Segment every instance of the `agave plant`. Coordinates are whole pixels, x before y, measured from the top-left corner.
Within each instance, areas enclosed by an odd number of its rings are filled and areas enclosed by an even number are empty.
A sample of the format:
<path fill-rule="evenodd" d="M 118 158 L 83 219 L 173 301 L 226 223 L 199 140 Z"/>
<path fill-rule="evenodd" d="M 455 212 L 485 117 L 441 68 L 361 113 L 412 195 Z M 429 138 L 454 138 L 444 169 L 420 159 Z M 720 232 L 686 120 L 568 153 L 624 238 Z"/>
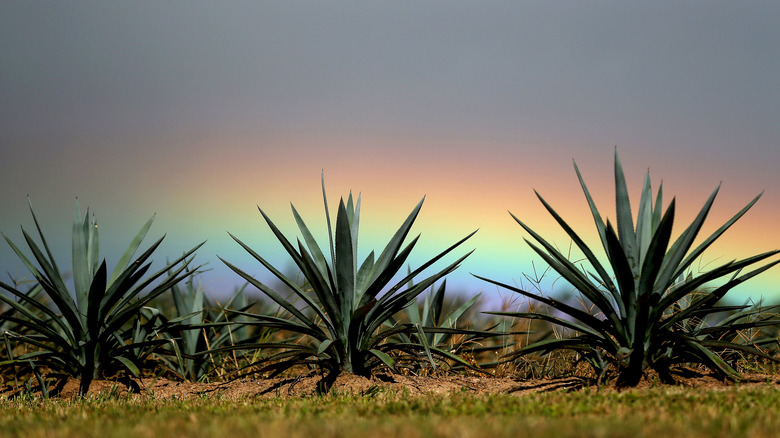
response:
<path fill-rule="evenodd" d="M 43 249 L 22 229 L 23 235 L 37 266 L 6 235 L 2 235 L 36 280 L 56 310 L 10 285 L 0 281 L 0 287 L 10 293 L 11 297 L 0 293 L 0 299 L 16 311 L 17 316 L 4 317 L 25 330 L 6 334 L 14 340 L 28 345 L 36 350 L 2 362 L 0 366 L 33 364 L 80 380 L 80 394 L 86 394 L 92 381 L 102 375 L 124 370 L 137 375 L 140 368 L 133 351 L 141 347 L 168 342 L 164 340 L 146 339 L 141 341 L 131 339 L 132 327 L 139 320 L 145 305 L 190 274 L 184 270 L 192 260 L 191 256 L 202 244 L 195 247 L 157 272 L 147 275 L 151 264 L 148 260 L 164 238 L 159 239 L 138 257 L 132 259 L 155 218 L 150 218 L 133 239 L 109 277 L 105 259 L 99 263 L 99 242 L 97 225 L 87 212 L 82 221 L 77 202 L 72 241 L 73 269 L 73 293 L 69 288 L 50 250 L 31 205 L 30 209 Z M 167 272 L 174 272 L 156 285 L 152 284 Z"/>
<path fill-rule="evenodd" d="M 225 346 L 252 342 L 267 335 L 263 333 L 250 334 L 240 318 L 233 318 L 232 312 L 245 312 L 255 304 L 249 302 L 244 292 L 246 284 L 236 290 L 224 305 L 210 301 L 201 285 L 196 285 L 194 279 L 190 276 L 182 288 L 179 284 L 172 287 L 170 295 L 173 299 L 173 318 L 163 320 L 157 330 L 172 341 L 166 348 L 157 351 L 163 363 L 172 371 L 183 378 L 192 381 L 201 381 L 212 368 L 220 366 L 208 352 Z"/>
<path fill-rule="evenodd" d="M 726 263 L 694 276 L 690 271 L 691 264 L 717 239 L 753 206 L 760 194 L 695 248 L 694 242 L 719 190 L 718 185 L 691 224 L 672 243 L 672 227 L 676 205 L 673 198 L 666 211 L 662 212 L 662 186 L 653 200 L 649 171 L 645 176 L 635 227 L 621 163 L 615 151 L 616 216 L 617 231 L 608 220 L 605 224 L 575 163 L 574 167 L 591 210 L 608 263 L 604 266 L 593 251 L 537 192 L 538 198 L 583 254 L 592 269 L 581 269 L 551 244 L 516 217 L 511 215 L 533 238 L 539 245 L 526 241 L 550 266 L 581 293 L 594 307 L 595 312 L 589 312 L 557 299 L 537 294 L 483 277 L 479 278 L 539 301 L 561 313 L 564 317 L 538 312 L 495 312 L 500 314 L 544 320 L 576 332 L 574 337 L 539 341 L 520 349 L 506 359 L 534 352 L 546 353 L 558 349 L 572 349 L 582 352 L 596 365 L 612 364 L 618 371 L 618 385 L 635 386 L 648 367 L 668 377 L 671 365 L 690 362 L 704 364 L 724 377 L 737 379 L 740 375 L 716 353 L 725 349 L 737 350 L 748 354 L 769 357 L 752 346 L 722 337 L 739 329 L 754 328 L 779 322 L 775 319 L 756 319 L 738 324 L 720 324 L 703 327 L 699 324 L 703 318 L 735 309 L 718 303 L 734 287 L 765 271 L 780 261 L 773 261 L 746 273 L 742 270 L 778 254 L 777 250 Z M 723 283 L 707 291 L 702 288 L 714 281 Z"/>
<path fill-rule="evenodd" d="M 265 213 L 259 209 L 266 222 L 305 278 L 306 288 L 282 273 L 259 254 L 232 234 L 233 239 L 293 292 L 289 299 L 225 260 L 226 265 L 281 306 L 290 317 L 244 314 L 253 319 L 249 324 L 278 329 L 303 336 L 303 342 L 278 342 L 248 345 L 243 348 L 277 349 L 277 353 L 266 356 L 258 363 L 265 365 L 264 370 L 280 372 L 298 364 L 316 365 L 333 377 L 342 371 L 368 376 L 375 367 L 384 365 L 394 369 L 398 355 L 434 356 L 463 361 L 447 351 L 413 342 L 385 342 L 398 333 L 420 333 L 420 326 L 409 323 L 388 327 L 384 325 L 395 314 L 416 302 L 416 297 L 432 284 L 457 268 L 469 253 L 411 287 L 405 287 L 411 280 L 471 237 L 474 231 L 397 281 L 392 280 L 406 262 L 420 236 L 401 247 L 422 206 L 424 199 L 419 202 L 376 259 L 373 250 L 361 264 L 357 258 L 360 195 L 354 203 L 351 192 L 345 204 L 343 197 L 339 204 L 334 233 L 331 223 L 323 176 L 322 187 L 330 246 L 329 261 L 293 205 L 292 212 L 306 246 L 298 239 L 297 249 L 283 234 Z M 297 299 L 306 309 L 295 307 Z"/>
<path fill-rule="evenodd" d="M 415 306 L 410 306 L 405 309 L 405 314 L 411 323 L 423 326 L 426 341 L 428 345 L 445 347 L 448 342 L 452 340 L 452 335 L 467 335 L 472 333 L 467 330 L 458 330 L 458 322 L 463 329 L 468 325 L 460 318 L 475 306 L 481 295 L 480 293 L 453 309 L 445 309 L 446 279 L 435 291 L 433 286 L 425 296 L 421 307 Z M 449 348 L 452 350 L 460 350 L 464 345 L 465 337 L 463 341 L 457 342 Z M 488 332 L 478 334 L 490 336 L 496 334 Z M 412 281 L 409 286 L 414 286 Z"/>
<path fill-rule="evenodd" d="M 432 285 L 421 304 L 407 307 L 398 317 L 391 318 L 387 325 L 392 326 L 404 320 L 422 328 L 423 339 L 419 339 L 420 343 L 459 355 L 466 353 L 475 354 L 501 349 L 501 344 L 487 345 L 484 340 L 508 335 L 507 331 L 495 330 L 501 323 L 491 324 L 486 324 L 480 328 L 474 321 L 467 318 L 474 310 L 482 294 L 478 294 L 465 302 L 459 303 L 446 299 L 446 278 L 438 287 Z M 397 337 L 403 342 L 412 342 L 420 337 L 419 333 L 409 334 L 400 332 Z M 455 368 L 462 368 L 461 362 L 453 364 Z M 409 287 L 413 287 L 414 283 L 410 280 Z"/>

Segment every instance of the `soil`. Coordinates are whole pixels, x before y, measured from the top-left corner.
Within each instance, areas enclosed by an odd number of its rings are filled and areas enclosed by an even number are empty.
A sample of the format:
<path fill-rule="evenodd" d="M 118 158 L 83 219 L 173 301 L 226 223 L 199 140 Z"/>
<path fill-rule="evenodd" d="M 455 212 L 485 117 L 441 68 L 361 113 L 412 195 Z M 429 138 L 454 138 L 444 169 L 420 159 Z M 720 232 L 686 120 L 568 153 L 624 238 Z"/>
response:
<path fill-rule="evenodd" d="M 510 394 L 519 396 L 540 392 L 560 391 L 564 392 L 577 391 L 589 386 L 595 387 L 595 382 L 575 377 L 566 378 L 531 380 L 508 378 L 453 375 L 426 377 L 394 374 L 390 375 L 382 374 L 367 378 L 349 374 L 341 374 L 330 386 L 331 393 L 344 394 L 367 394 L 383 389 L 415 396 L 461 392 L 477 394 Z M 301 376 L 294 378 L 252 379 L 247 378 L 230 382 L 208 383 L 197 383 L 160 379 L 143 379 L 119 381 L 98 380 L 91 384 L 89 395 L 111 392 L 121 396 L 128 394 L 152 395 L 156 398 L 192 399 L 205 396 L 226 399 L 237 399 L 250 398 L 261 399 L 311 396 L 322 392 L 323 382 L 321 376 Z M 690 372 L 676 377 L 676 385 L 707 390 L 724 390 L 734 388 L 737 384 L 719 379 L 711 375 Z M 763 386 L 770 385 L 780 390 L 780 375 L 753 374 L 744 376 L 738 387 Z M 72 398 L 78 394 L 78 380 L 69 380 L 57 388 L 61 398 Z M 13 387 L 0 388 L 0 396 L 12 397 L 18 393 Z M 657 384 L 655 379 L 649 378 L 642 381 L 638 388 L 648 388 Z M 605 385 L 599 390 L 616 392 L 615 386 Z"/>

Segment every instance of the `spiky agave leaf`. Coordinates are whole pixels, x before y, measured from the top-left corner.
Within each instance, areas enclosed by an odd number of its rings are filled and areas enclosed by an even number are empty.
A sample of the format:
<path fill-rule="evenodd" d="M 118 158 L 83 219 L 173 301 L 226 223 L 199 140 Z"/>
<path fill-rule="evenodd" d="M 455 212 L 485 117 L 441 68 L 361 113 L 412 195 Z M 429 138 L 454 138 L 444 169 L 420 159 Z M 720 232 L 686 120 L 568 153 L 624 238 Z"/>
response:
<path fill-rule="evenodd" d="M 132 358 L 131 349 L 143 346 L 122 334 L 141 317 L 144 307 L 152 300 L 189 275 L 185 270 L 192 259 L 192 255 L 202 244 L 198 245 L 158 271 L 147 275 L 151 265 L 148 260 L 161 242 L 162 237 L 129 264 L 151 223 L 151 218 L 134 238 L 114 273 L 109 278 L 105 260 L 98 264 L 98 232 L 95 222 L 89 220 L 89 212 L 82 221 L 78 206 L 73 231 L 74 292 L 68 288 L 50 250 L 31 205 L 30 209 L 43 249 L 22 229 L 23 234 L 37 266 L 3 233 L 4 238 L 25 265 L 59 312 L 55 311 L 12 285 L 0 282 L 0 288 L 10 293 L 12 297 L 0 294 L 0 299 L 12 307 L 20 316 L 15 320 L 26 332 L 9 334 L 14 339 L 32 346 L 37 350 L 3 362 L 0 366 L 23 365 L 32 360 L 37 367 L 46 367 L 55 371 L 81 380 L 80 393 L 85 394 L 92 380 L 106 371 L 123 368 L 135 374 L 139 369 Z M 156 285 L 151 285 L 166 272 L 173 273 Z M 143 344 L 157 341 L 143 340 Z"/>
<path fill-rule="evenodd" d="M 715 353 L 733 348 L 753 354 L 757 352 L 738 344 L 702 338 L 702 334 L 716 332 L 690 330 L 692 318 L 723 311 L 716 304 L 730 289 L 779 263 L 778 259 L 741 275 L 742 270 L 772 257 L 780 252 L 776 250 L 724 264 L 694 276 L 689 271 L 691 264 L 721 235 L 754 205 L 760 194 L 694 249 L 694 243 L 711 208 L 719 188 L 715 189 L 691 224 L 672 242 L 671 236 L 675 207 L 674 199 L 664 213 L 662 209 L 662 188 L 653 203 L 649 172 L 645 177 L 635 225 L 618 154 L 615 150 L 615 167 L 617 230 L 602 218 L 575 163 L 574 167 L 594 219 L 608 263 L 605 267 L 593 251 L 537 192 L 539 199 L 584 255 L 594 272 L 584 272 L 570 261 L 555 247 L 513 215 L 515 219 L 532 237 L 538 245 L 526 241 L 549 265 L 593 304 L 598 317 L 554 298 L 546 297 L 484 277 L 479 278 L 539 301 L 566 315 L 562 318 L 540 313 L 495 312 L 499 314 L 539 319 L 573 330 L 577 335 L 573 337 L 536 343 L 516 351 L 509 359 L 532 352 L 545 352 L 565 348 L 604 352 L 619 372 L 620 385 L 636 385 L 646 367 L 653 367 L 663 375 L 668 375 L 669 367 L 682 361 L 699 362 L 727 377 L 737 378 L 738 374 Z M 728 277 L 732 278 L 710 292 L 701 292 L 704 285 Z M 746 322 L 735 327 L 743 329 L 769 324 L 763 320 L 759 322 Z M 730 332 L 726 327 L 719 327 L 718 333 Z M 684 301 L 689 303 L 682 311 L 680 303 Z"/>
<path fill-rule="evenodd" d="M 360 197 L 355 201 L 350 193 L 346 201 L 342 198 L 339 203 L 334 228 L 330 217 L 323 178 L 322 185 L 330 247 L 330 259 L 326 258 L 306 224 L 293 206 L 293 215 L 304 240 L 293 245 L 263 211 L 259 209 L 267 224 L 305 278 L 306 289 L 271 265 L 267 260 L 236 237 L 231 235 L 247 252 L 292 291 L 292 298 L 283 296 L 235 265 L 222 259 L 227 266 L 286 310 L 287 318 L 255 315 L 249 324 L 264 327 L 271 327 L 304 336 L 309 344 L 298 344 L 292 349 L 288 343 L 270 344 L 283 351 L 260 360 L 262 364 L 269 364 L 266 369 L 280 372 L 289 367 L 303 363 L 317 363 L 320 367 L 336 372 L 345 371 L 366 376 L 375 367 L 383 364 L 393 368 L 395 364 L 392 354 L 394 350 L 439 353 L 418 343 L 404 343 L 391 346 L 385 340 L 394 334 L 402 332 L 411 333 L 417 330 L 412 324 L 381 329 L 392 316 L 413 303 L 418 295 L 435 282 L 456 269 L 470 252 L 411 287 L 406 287 L 407 283 L 464 242 L 475 233 L 470 234 L 416 268 L 400 281 L 392 282 L 418 241 L 419 236 L 404 246 L 404 242 L 420 210 L 424 199 L 418 203 L 375 260 L 373 251 L 360 263 L 357 258 L 358 235 L 360 211 Z M 307 313 L 296 307 L 292 299 L 300 300 L 312 313 Z"/>

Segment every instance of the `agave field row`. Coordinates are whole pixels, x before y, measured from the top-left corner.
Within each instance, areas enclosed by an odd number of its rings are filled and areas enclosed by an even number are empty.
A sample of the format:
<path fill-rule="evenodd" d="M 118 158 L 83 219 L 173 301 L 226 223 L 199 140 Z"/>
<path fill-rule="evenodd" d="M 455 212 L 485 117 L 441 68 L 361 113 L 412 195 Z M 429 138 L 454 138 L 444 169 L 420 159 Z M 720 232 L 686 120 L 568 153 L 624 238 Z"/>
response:
<path fill-rule="evenodd" d="M 525 298 L 530 306 L 524 311 L 497 309 L 477 315 L 474 296 L 459 303 L 445 297 L 446 277 L 470 255 L 459 249 L 474 233 L 461 238 L 418 267 L 407 264 L 419 238 L 407 238 L 424 202 L 420 200 L 380 253 L 371 252 L 361 261 L 357 256 L 361 197 L 341 199 L 333 217 L 322 181 L 329 245 L 321 247 L 294 206 L 291 211 L 301 235 L 292 242 L 260 208 L 260 213 L 295 265 L 300 275 L 288 276 L 235 235 L 230 237 L 279 281 L 266 285 L 229 260 L 219 259 L 247 283 L 226 303 L 212 302 L 198 284 L 194 256 L 200 244 L 154 271 L 149 260 L 163 239 L 140 249 L 153 218 L 142 227 L 111 272 L 100 257 L 98 231 L 93 219 L 77 211 L 73 227 L 72 283 L 54 259 L 31 205 L 36 230 L 32 236 L 23 230 L 24 246 L 3 237 L 31 274 L 31 282 L 0 282 L 0 335 L 3 339 L 0 368 L 4 381 L 40 386 L 45 393 L 53 379 L 78 378 L 81 394 L 86 394 L 93 380 L 110 377 L 126 378 L 169 373 L 184 380 L 223 379 L 250 374 L 262 376 L 308 372 L 320 373 L 326 385 L 342 372 L 368 377 L 377 371 L 425 373 L 444 369 L 489 374 L 503 366 L 520 364 L 532 358 L 565 351 L 598 382 L 613 380 L 620 386 L 634 386 L 652 369 L 662 380 L 671 381 L 673 368 L 684 365 L 704 366 L 726 379 L 740 379 L 736 364 L 748 357 L 777 362 L 778 325 L 775 308 L 722 304 L 728 291 L 779 263 L 776 250 L 722 264 L 702 273 L 690 268 L 705 250 L 754 205 L 760 194 L 703 241 L 698 235 L 719 191 L 716 187 L 692 222 L 673 238 L 675 199 L 664 210 L 662 186 L 653 193 L 649 174 L 645 176 L 636 217 L 632 211 L 622 167 L 615 153 L 616 224 L 602 218 L 575 163 L 575 169 L 598 232 L 602 248 L 590 247 L 540 195 L 540 201 L 582 254 L 582 262 L 575 263 L 516 216 L 511 215 L 530 236 L 527 244 L 559 275 L 577 291 L 577 302 L 539 294 L 496 279 L 478 277 Z M 264 299 L 250 303 L 244 289 L 257 289 Z M 442 260 L 453 253 L 456 260 L 445 264 Z"/>

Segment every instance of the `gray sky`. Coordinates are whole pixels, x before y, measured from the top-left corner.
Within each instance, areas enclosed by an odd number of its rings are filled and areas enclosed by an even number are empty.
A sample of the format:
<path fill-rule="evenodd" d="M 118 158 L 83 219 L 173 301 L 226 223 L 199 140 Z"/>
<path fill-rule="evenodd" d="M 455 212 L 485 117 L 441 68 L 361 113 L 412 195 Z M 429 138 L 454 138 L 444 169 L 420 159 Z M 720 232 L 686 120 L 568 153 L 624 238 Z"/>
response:
<path fill-rule="evenodd" d="M 659 146 L 705 127 L 725 126 L 697 139 L 701 142 L 735 134 L 725 127 L 738 118 L 751 138 L 732 138 L 733 142 L 764 150 L 776 143 L 780 66 L 780 4 L 773 2 L 280 2 L 11 2 L 2 5 L 2 81 L 0 85 L 2 132 L 10 140 L 45 131 L 64 135 L 77 130 L 151 130 L 202 124 L 242 127 L 246 123 L 276 129 L 401 129 L 412 132 L 462 131 L 476 135 L 545 135 L 550 131 L 570 132 L 572 141 L 588 141 L 604 132 L 637 132 L 657 138 Z M 651 132 L 658 123 L 667 124 L 669 135 Z"/>

